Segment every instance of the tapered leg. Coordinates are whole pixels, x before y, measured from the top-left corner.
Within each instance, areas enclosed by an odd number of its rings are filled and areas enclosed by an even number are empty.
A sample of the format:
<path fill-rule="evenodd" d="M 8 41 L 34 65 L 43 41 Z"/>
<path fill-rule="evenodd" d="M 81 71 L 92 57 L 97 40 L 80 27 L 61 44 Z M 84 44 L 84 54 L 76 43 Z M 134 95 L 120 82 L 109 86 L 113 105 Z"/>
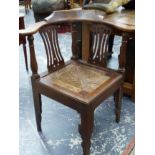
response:
<path fill-rule="evenodd" d="M 35 85 L 32 77 L 31 81 L 32 79 L 32 84 L 33 96 L 34 104 L 35 114 L 36 120 L 37 130 L 40 131 L 41 131 L 41 120 L 42 106 L 41 98 L 41 94 L 40 94 L 34 89 L 35 87 Z"/>
<path fill-rule="evenodd" d="M 26 68 L 27 72 L 28 70 L 28 63 L 27 56 L 26 45 L 24 43 L 23 46 L 24 56 Z"/>
<path fill-rule="evenodd" d="M 115 108 L 116 122 L 118 123 L 120 120 L 121 109 L 122 97 L 122 87 L 118 89 L 114 94 Z"/>
<path fill-rule="evenodd" d="M 81 135 L 82 141 L 83 155 L 89 155 L 91 143 L 91 137 L 93 130 L 94 114 L 94 112 L 93 112 L 88 109 L 89 110 L 87 110 L 82 113 L 81 114 L 81 125 L 79 127 L 79 131 Z"/>

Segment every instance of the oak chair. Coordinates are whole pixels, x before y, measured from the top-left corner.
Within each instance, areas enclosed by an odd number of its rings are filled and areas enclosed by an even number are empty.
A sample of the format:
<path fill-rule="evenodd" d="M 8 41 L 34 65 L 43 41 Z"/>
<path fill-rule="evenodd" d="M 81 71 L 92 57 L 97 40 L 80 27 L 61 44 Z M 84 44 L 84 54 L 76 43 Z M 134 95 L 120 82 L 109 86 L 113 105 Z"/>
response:
<path fill-rule="evenodd" d="M 47 71 L 42 74 L 38 74 L 38 67 L 35 54 L 35 50 L 33 40 L 33 34 L 28 33 L 28 38 L 30 50 L 32 77 L 31 76 L 35 112 L 37 128 L 38 131 L 41 131 L 42 105 L 41 99 L 41 95 L 44 95 L 61 103 L 75 110 L 80 114 L 81 118 L 81 123 L 79 126 L 79 132 L 81 136 L 82 140 L 83 155 L 89 155 L 91 143 L 91 135 L 93 131 L 94 111 L 105 99 L 114 94 L 116 121 L 119 122 L 120 118 L 121 105 L 122 93 L 123 75 L 113 70 L 105 68 L 106 64 L 105 60 L 105 56 L 108 50 L 108 40 L 111 33 L 111 29 L 108 26 L 99 24 L 93 24 L 90 32 L 92 36 L 90 41 L 92 45 L 88 62 L 84 62 L 78 59 L 78 48 L 76 44 L 76 39 L 77 33 L 76 28 L 73 23 L 71 26 L 72 32 L 72 53 L 73 55 L 70 61 L 64 62 L 59 45 L 58 35 L 57 32 L 59 27 L 57 24 L 53 24 L 49 23 L 41 26 L 37 25 L 37 31 L 34 31 L 34 33 L 38 31 L 42 38 L 45 48 L 47 59 Z"/>

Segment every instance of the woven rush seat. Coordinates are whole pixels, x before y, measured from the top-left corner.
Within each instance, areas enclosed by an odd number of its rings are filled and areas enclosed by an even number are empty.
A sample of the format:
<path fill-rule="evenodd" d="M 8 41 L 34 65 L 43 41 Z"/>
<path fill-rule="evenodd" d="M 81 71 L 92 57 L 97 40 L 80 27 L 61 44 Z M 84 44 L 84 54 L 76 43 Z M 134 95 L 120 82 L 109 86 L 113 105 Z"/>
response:
<path fill-rule="evenodd" d="M 115 72 L 111 72 L 101 69 L 98 67 L 93 67 L 82 63 L 78 63 L 73 61 L 72 62 L 65 66 L 65 67 L 45 76 L 39 80 L 39 84 L 42 85 L 47 86 L 49 90 L 50 89 L 56 90 L 60 92 L 65 93 L 69 98 L 69 96 L 73 96 L 77 99 L 82 101 L 86 103 L 88 103 L 94 99 L 96 95 L 97 96 L 104 91 L 107 91 L 108 87 L 106 86 L 110 85 L 115 82 L 121 80 L 122 76 L 121 76 Z"/>

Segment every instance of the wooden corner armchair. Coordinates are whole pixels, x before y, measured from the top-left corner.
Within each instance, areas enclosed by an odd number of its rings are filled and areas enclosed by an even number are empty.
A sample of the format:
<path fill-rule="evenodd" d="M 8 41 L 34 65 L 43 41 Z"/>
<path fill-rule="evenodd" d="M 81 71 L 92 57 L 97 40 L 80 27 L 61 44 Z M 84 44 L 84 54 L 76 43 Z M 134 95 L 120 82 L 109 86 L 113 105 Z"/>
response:
<path fill-rule="evenodd" d="M 89 63 L 80 61 L 78 58 L 78 49 L 76 45 L 76 33 L 77 35 L 76 27 L 72 26 L 72 51 L 73 55 L 71 60 L 67 62 L 64 62 L 59 45 L 58 37 L 57 32 L 58 28 L 58 24 L 53 24 L 45 22 L 36 23 L 36 25 L 31 30 L 31 32 L 27 30 L 25 32 L 19 34 L 24 34 L 28 36 L 30 50 L 32 77 L 32 86 L 34 103 L 36 120 L 37 128 L 38 131 L 41 131 L 42 104 L 41 99 L 41 95 L 44 95 L 61 103 L 75 110 L 80 114 L 81 118 L 81 123 L 79 126 L 79 131 L 81 135 L 82 139 L 82 146 L 84 155 L 89 155 L 91 142 L 91 135 L 93 131 L 94 111 L 105 99 L 114 94 L 116 121 L 119 122 L 120 118 L 122 92 L 123 76 L 119 73 L 109 69 L 103 68 L 107 62 L 104 62 L 107 49 L 108 39 L 111 32 L 110 28 L 106 26 L 98 24 L 93 24 L 90 32 L 93 36 L 92 43 L 92 47 L 90 52 Z M 39 32 L 41 36 L 44 43 L 47 59 L 47 71 L 43 74 L 38 74 L 38 67 L 35 55 L 35 50 L 33 42 L 33 33 L 37 33 L 35 32 Z"/>

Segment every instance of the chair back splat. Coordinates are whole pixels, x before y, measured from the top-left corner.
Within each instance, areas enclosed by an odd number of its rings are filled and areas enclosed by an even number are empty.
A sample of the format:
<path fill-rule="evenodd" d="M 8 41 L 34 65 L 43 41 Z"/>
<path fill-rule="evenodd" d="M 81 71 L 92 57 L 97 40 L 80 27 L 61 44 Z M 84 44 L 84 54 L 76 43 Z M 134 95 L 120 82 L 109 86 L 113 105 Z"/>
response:
<path fill-rule="evenodd" d="M 64 65 L 64 60 L 61 53 L 58 41 L 58 35 L 57 31 L 58 29 L 58 25 L 47 25 L 49 26 L 45 26 L 40 29 L 39 32 L 43 40 L 46 52 L 47 60 L 47 67 L 49 71 L 55 70 Z"/>
<path fill-rule="evenodd" d="M 92 39 L 91 44 L 89 57 L 88 62 L 93 64 L 96 65 L 103 67 L 106 67 L 107 65 L 107 60 L 108 48 L 109 38 L 111 34 L 112 31 L 111 28 L 105 25 L 93 24 L 90 30 L 91 35 L 90 33 Z"/>

